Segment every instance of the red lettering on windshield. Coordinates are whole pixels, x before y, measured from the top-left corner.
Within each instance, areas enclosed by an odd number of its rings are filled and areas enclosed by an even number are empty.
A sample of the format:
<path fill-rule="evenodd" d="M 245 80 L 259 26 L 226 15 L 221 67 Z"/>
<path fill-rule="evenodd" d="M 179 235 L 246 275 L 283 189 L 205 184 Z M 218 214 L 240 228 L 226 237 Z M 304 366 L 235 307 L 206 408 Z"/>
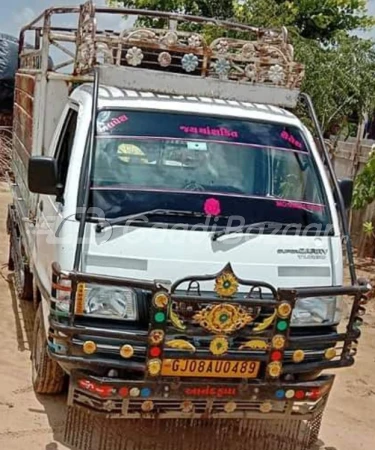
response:
<path fill-rule="evenodd" d="M 107 123 L 103 125 L 99 125 L 99 127 L 98 127 L 100 132 L 105 132 L 109 131 L 113 129 L 119 125 L 128 121 L 128 117 L 126 115 L 123 115 L 113 118 Z"/>
<path fill-rule="evenodd" d="M 225 127 L 216 128 L 212 128 L 208 126 L 202 127 L 190 126 L 186 126 L 182 125 L 181 127 L 180 125 L 180 130 L 187 134 L 195 134 L 211 136 L 218 136 L 232 138 L 238 138 L 240 134 L 236 131 L 230 130 Z"/>
<path fill-rule="evenodd" d="M 303 144 L 295 138 L 291 134 L 284 130 L 285 131 L 282 131 L 280 135 L 282 139 L 286 140 L 288 142 L 295 147 L 299 149 L 301 149 L 303 148 Z"/>
<path fill-rule="evenodd" d="M 285 208 L 300 209 L 305 209 L 309 210 L 313 212 L 322 212 L 324 209 L 324 205 L 315 204 L 311 204 L 302 202 L 281 201 L 280 201 L 277 201 L 276 204 L 277 207 Z"/>

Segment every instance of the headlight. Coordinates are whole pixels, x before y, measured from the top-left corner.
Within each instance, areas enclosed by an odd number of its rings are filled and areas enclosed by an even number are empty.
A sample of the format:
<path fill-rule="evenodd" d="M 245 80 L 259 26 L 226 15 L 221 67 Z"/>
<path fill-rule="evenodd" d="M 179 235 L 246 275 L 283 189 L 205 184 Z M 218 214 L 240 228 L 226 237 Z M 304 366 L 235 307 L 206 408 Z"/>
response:
<path fill-rule="evenodd" d="M 102 318 L 119 319 L 133 321 L 138 319 L 137 297 L 135 291 L 131 289 L 111 286 L 102 286 L 91 284 L 86 284 L 84 290 L 84 305 L 82 313 L 87 316 Z"/>
<path fill-rule="evenodd" d="M 342 313 L 341 304 L 342 300 L 341 297 L 323 297 L 321 298 L 307 298 L 298 300 L 292 314 L 291 326 L 306 326 L 329 325 L 337 324 L 340 322 Z"/>

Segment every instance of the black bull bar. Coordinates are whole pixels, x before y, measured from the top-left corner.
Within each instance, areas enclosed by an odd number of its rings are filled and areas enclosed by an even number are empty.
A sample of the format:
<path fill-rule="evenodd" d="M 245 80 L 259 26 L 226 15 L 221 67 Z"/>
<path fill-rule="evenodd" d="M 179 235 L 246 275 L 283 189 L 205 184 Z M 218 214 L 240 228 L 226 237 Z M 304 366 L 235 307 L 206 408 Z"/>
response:
<path fill-rule="evenodd" d="M 371 287 L 364 281 L 352 286 L 316 287 L 307 287 L 291 289 L 276 289 L 268 283 L 237 278 L 229 264 L 220 272 L 214 275 L 186 277 L 172 284 L 162 281 L 147 281 L 74 272 L 65 272 L 54 262 L 51 298 L 49 349 L 50 356 L 60 362 L 89 368 L 102 367 L 128 370 L 141 373 L 150 381 L 166 376 L 180 376 L 181 372 L 169 373 L 175 360 L 215 361 L 223 376 L 241 378 L 241 371 L 236 376 L 236 361 L 250 361 L 255 364 L 244 369 L 246 378 L 254 378 L 271 382 L 276 381 L 288 374 L 299 374 L 353 365 L 367 298 L 365 295 Z M 84 297 L 82 298 L 85 283 L 138 289 L 149 294 L 149 330 L 143 330 L 107 328 L 100 326 L 82 325 Z M 291 333 L 290 322 L 297 300 L 314 297 L 330 297 L 334 296 L 350 296 L 351 310 L 347 324 L 329 332 L 306 332 L 302 335 Z M 71 292 L 69 312 L 62 312 L 56 305 L 60 290 Z M 104 350 L 100 351 L 100 339 L 113 340 L 110 358 Z M 201 283 L 214 282 L 214 288 L 208 293 L 201 290 Z M 208 366 L 200 363 L 200 368 L 209 370 Z M 197 363 L 190 366 L 193 370 L 198 369 Z M 237 292 L 241 285 L 243 293 Z M 199 376 L 198 370 L 192 377 Z M 201 376 L 210 376 L 204 372 Z"/>

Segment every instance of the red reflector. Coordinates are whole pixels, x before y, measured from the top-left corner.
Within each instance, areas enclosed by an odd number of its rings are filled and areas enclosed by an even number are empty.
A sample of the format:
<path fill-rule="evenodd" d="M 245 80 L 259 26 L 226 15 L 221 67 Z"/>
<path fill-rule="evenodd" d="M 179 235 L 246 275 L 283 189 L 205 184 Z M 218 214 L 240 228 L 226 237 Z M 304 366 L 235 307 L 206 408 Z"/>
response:
<path fill-rule="evenodd" d="M 71 292 L 72 290 L 71 286 L 63 285 L 55 283 L 52 283 L 52 287 L 57 290 L 68 292 Z"/>
<path fill-rule="evenodd" d="M 93 391 L 94 389 L 94 384 L 88 380 L 84 379 L 80 379 L 79 381 L 78 379 L 78 385 L 83 389 L 89 390 Z"/>
<path fill-rule="evenodd" d="M 127 397 L 129 394 L 129 389 L 126 387 L 122 387 L 119 391 L 119 395 L 122 397 Z"/>
<path fill-rule="evenodd" d="M 320 389 L 314 389 L 307 394 L 309 398 L 309 399 L 314 400 L 318 400 L 322 395 L 322 391 L 321 393 Z"/>
<path fill-rule="evenodd" d="M 94 392 L 98 394 L 99 396 L 104 397 L 108 397 L 112 394 L 113 390 L 113 388 L 112 386 L 108 386 L 96 385 L 94 389 Z"/>
<path fill-rule="evenodd" d="M 282 353 L 279 351 L 275 351 L 273 352 L 272 352 L 271 356 L 271 360 L 274 361 L 280 361 L 282 358 Z"/>
<path fill-rule="evenodd" d="M 150 356 L 154 357 L 155 358 L 159 357 L 161 353 L 161 349 L 158 347 L 152 347 L 150 350 Z"/>
<path fill-rule="evenodd" d="M 81 388 L 97 394 L 102 397 L 110 397 L 114 390 L 115 389 L 111 386 L 103 385 L 99 385 L 88 380 L 83 379 L 79 380 L 78 379 L 78 384 Z"/>
<path fill-rule="evenodd" d="M 295 394 L 295 398 L 299 400 L 303 399 L 305 396 L 305 392 L 303 391 L 297 391 Z"/>

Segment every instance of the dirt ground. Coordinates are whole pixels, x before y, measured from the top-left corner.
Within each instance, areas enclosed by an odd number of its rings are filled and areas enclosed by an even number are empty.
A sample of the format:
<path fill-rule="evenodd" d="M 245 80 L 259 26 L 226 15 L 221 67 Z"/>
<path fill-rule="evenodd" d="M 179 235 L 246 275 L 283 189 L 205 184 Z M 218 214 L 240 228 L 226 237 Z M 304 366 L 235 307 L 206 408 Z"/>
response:
<path fill-rule="evenodd" d="M 33 314 L 32 306 L 26 302 L 21 302 L 15 297 L 6 267 L 8 246 L 8 241 L 5 229 L 6 209 L 9 198 L 5 188 L 0 188 L 0 262 L 3 266 L 0 279 L 0 435 L 0 450 L 58 450 L 70 448 L 63 445 L 63 432 L 66 409 L 64 396 L 56 397 L 36 397 L 31 386 L 30 351 Z M 322 428 L 320 450 L 375 450 L 375 307 L 373 303 L 368 309 L 356 364 L 353 368 L 338 371 L 337 379 L 326 412 Z"/>

